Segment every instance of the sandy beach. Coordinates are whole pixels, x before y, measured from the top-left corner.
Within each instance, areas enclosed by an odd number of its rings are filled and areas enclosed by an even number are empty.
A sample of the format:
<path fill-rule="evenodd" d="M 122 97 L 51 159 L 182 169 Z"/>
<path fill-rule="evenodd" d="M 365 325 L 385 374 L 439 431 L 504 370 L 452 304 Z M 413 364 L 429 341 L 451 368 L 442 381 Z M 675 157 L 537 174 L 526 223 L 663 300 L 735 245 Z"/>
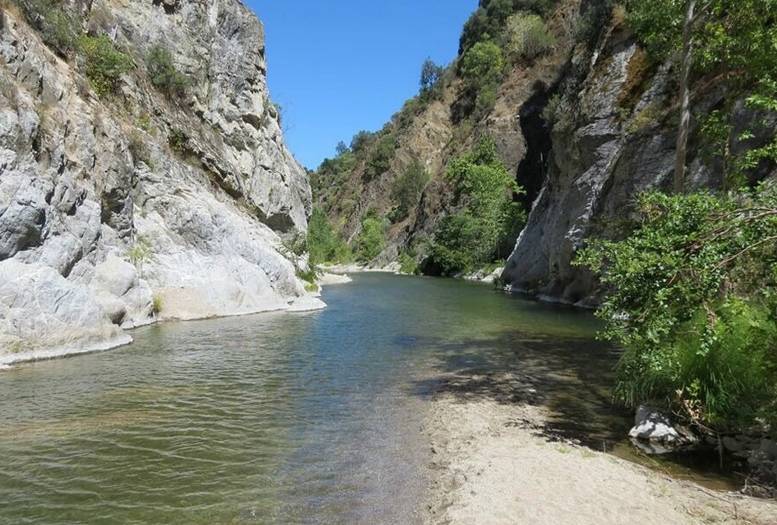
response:
<path fill-rule="evenodd" d="M 432 485 L 425 506 L 424 522 L 431 524 L 564 524 L 589 525 L 637 523 L 686 524 L 746 524 L 777 525 L 777 502 L 750 498 L 736 493 L 712 491 L 691 482 L 675 480 L 661 473 L 616 457 L 568 442 L 551 440 L 535 431 L 547 417 L 546 408 L 524 404 L 507 404 L 484 398 L 463 399 L 447 392 L 435 396 L 429 422 L 425 430 L 430 439 L 433 459 L 430 466 Z"/>

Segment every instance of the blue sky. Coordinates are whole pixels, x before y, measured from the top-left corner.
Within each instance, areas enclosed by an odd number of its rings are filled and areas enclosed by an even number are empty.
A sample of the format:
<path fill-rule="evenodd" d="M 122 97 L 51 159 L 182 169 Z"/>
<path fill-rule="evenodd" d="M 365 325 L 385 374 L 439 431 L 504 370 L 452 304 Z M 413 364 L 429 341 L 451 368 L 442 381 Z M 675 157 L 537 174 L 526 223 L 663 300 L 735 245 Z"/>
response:
<path fill-rule="evenodd" d="M 428 57 L 443 65 L 455 59 L 461 27 L 477 5 L 477 0 L 246 0 L 265 25 L 269 81 L 272 99 L 282 105 L 286 140 L 297 159 L 309 168 L 315 168 L 326 157 L 332 156 L 339 139 L 349 143 L 353 134 L 362 129 L 377 130 L 400 108 L 402 103 L 417 92 L 421 63 Z"/>

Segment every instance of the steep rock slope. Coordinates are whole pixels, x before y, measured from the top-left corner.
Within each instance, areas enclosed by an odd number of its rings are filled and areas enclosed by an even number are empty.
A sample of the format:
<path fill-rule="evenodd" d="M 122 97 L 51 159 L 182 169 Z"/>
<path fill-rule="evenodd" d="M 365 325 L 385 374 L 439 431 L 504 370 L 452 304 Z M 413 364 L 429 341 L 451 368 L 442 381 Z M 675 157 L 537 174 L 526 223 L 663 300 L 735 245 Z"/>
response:
<path fill-rule="evenodd" d="M 555 42 L 549 52 L 535 59 L 518 61 L 508 69 L 498 87 L 494 106 L 485 116 L 473 118 L 462 117 L 459 107 L 465 97 L 465 86 L 455 72 L 456 64 L 451 65 L 440 79 L 440 95 L 426 104 L 418 97 L 407 102 L 402 110 L 378 133 L 369 146 L 357 156 L 357 163 L 346 175 L 336 179 L 320 168 L 314 179 L 316 201 L 349 241 L 358 235 L 363 217 L 371 210 L 388 217 L 395 203 L 391 193 L 395 183 L 414 162 L 419 161 L 427 170 L 430 180 L 416 206 L 410 210 L 407 217 L 389 225 L 385 250 L 374 263 L 379 265 L 395 260 L 401 251 L 413 250 L 422 260 L 425 241 L 431 237 L 439 220 L 453 209 L 453 193 L 450 181 L 444 176 L 450 160 L 470 150 L 481 136 L 494 138 L 501 159 L 510 171 L 516 173 L 518 182 L 529 190 L 528 203 L 532 200 L 542 182 L 549 138 L 540 115 L 550 93 L 563 77 L 575 42 L 575 29 L 580 10 L 580 0 L 563 0 L 556 3 L 545 16 L 547 27 Z M 385 137 L 392 137 L 396 140 L 386 167 L 378 174 L 370 174 L 370 159 Z"/>
<path fill-rule="evenodd" d="M 295 264 L 280 254 L 281 235 L 305 230 L 311 199 L 307 176 L 285 147 L 276 112 L 269 99 L 265 78 L 263 26 L 239 0 L 111 1 L 81 0 L 62 3 L 64 16 L 77 21 L 77 33 L 109 37 L 116 48 L 130 57 L 134 66 L 122 76 L 113 94 L 98 96 L 83 74 L 89 65 L 81 56 L 55 53 L 31 25 L 20 4 L 4 2 L 0 30 L 0 363 L 111 346 L 130 339 L 122 330 L 163 318 L 186 319 L 278 309 L 304 309 L 322 306 L 308 295 L 295 275 Z M 186 95 L 170 97 L 153 86 L 144 63 L 153 49 L 168 49 L 175 67 L 186 80 Z"/>
<path fill-rule="evenodd" d="M 588 270 L 573 264 L 575 255 L 589 237 L 618 238 L 629 218 L 637 195 L 651 189 L 671 190 L 674 168 L 679 112 L 676 64 L 670 61 L 664 64 L 651 63 L 646 52 L 636 41 L 617 7 L 593 50 L 577 49 L 555 102 L 551 157 L 547 177 L 502 276 L 513 290 L 529 292 L 548 299 L 588 306 L 598 304 L 600 287 Z M 693 87 L 694 117 L 689 144 L 687 190 L 720 189 L 725 185 L 724 167 L 721 159 L 700 129 L 705 115 L 718 108 L 728 107 L 727 100 L 733 98 L 731 121 L 734 125 L 726 141 L 731 151 L 744 149 L 740 133 L 757 120 L 773 123 L 760 128 L 763 134 L 774 128 L 774 116 L 758 114 L 728 92 L 726 85 L 714 77 L 699 78 Z M 749 174 L 752 181 L 769 177 L 773 167 L 765 165 Z"/>

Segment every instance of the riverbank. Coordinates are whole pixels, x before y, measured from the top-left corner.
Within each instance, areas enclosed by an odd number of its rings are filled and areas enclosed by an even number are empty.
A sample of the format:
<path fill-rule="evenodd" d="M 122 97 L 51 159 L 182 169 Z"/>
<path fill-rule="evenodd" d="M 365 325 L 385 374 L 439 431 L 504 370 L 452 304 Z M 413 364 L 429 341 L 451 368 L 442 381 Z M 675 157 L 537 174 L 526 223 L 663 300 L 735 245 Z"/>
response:
<path fill-rule="evenodd" d="M 777 523 L 777 502 L 746 497 L 735 493 L 709 490 L 691 482 L 678 481 L 660 473 L 619 458 L 543 434 L 541 430 L 550 415 L 546 408 L 527 404 L 505 404 L 492 399 L 474 398 L 470 400 L 447 392 L 435 395 L 430 418 L 425 429 L 432 445 L 431 488 L 425 506 L 425 523 L 468 524 L 563 524 L 590 525 L 635 523 L 709 524 L 707 523 L 773 525 Z"/>
<path fill-rule="evenodd" d="M 0 370 L 8 369 L 13 366 L 26 363 L 71 357 L 112 350 L 126 346 L 133 342 L 132 331 L 139 328 L 160 323 L 196 321 L 221 318 L 238 317 L 277 312 L 301 313 L 319 310 L 325 308 L 326 304 L 314 295 L 308 294 L 289 302 L 284 306 L 269 304 L 267 306 L 248 310 L 237 310 L 219 315 L 209 314 L 198 314 L 192 309 L 184 315 L 162 315 L 151 318 L 146 322 L 125 327 L 111 326 L 103 333 L 97 332 L 87 339 L 78 334 L 73 335 L 72 341 L 62 344 L 43 346 L 38 348 L 20 349 L 13 347 L 9 350 L 0 349 Z M 351 282 L 341 278 L 332 280 L 338 283 Z M 183 308 L 176 308 L 177 313 L 183 312 Z"/>

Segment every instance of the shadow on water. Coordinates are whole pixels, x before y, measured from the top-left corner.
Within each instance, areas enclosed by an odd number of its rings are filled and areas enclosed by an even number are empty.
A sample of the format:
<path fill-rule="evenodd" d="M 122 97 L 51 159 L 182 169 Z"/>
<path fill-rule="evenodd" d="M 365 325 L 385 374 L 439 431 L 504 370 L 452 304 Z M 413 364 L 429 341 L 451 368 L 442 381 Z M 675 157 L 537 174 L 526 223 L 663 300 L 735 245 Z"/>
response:
<path fill-rule="evenodd" d="M 549 419 L 539 426 L 527 421 L 516 421 L 515 424 L 530 425 L 537 435 L 552 441 L 573 441 L 598 450 L 609 450 L 618 442 L 622 441 L 631 424 L 631 414 L 613 405 L 610 388 L 614 381 L 614 369 L 619 352 L 591 339 L 546 337 L 509 330 L 492 338 L 475 338 L 456 341 L 424 340 L 415 343 L 435 347 L 439 375 L 415 383 L 416 393 L 422 395 L 450 394 L 460 401 L 486 399 L 503 404 L 525 404 L 549 408 Z"/>
<path fill-rule="evenodd" d="M 527 428 L 536 436 L 551 442 L 572 442 L 597 451 L 607 452 L 677 478 L 691 480 L 709 488 L 723 490 L 739 490 L 742 486 L 742 478 L 736 472 L 735 464 L 725 464 L 721 470 L 717 453 L 709 452 L 660 457 L 651 457 L 639 451 L 628 442 L 627 435 L 633 423 L 633 412 L 614 403 L 612 394 L 619 351 L 611 346 L 592 339 L 539 336 L 518 331 L 507 331 L 490 338 L 474 338 L 455 341 L 423 339 L 411 343 L 436 348 L 437 375 L 414 383 L 415 394 L 425 397 L 450 395 L 460 402 L 470 402 L 484 399 L 502 404 L 540 406 L 548 409 L 548 417 L 541 423 L 520 418 L 510 421 L 506 425 Z"/>

